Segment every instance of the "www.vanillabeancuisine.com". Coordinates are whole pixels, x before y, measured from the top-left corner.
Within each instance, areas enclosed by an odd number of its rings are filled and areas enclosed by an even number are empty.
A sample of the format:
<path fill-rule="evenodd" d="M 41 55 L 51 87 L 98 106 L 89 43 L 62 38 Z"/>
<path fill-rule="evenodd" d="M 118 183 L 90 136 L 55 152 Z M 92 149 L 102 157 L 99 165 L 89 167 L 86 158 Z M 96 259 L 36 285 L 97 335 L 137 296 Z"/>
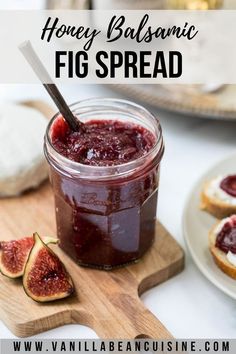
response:
<path fill-rule="evenodd" d="M 189 352 L 198 352 L 205 353 L 220 352 L 233 353 L 236 346 L 236 340 L 224 340 L 202 339 L 194 340 L 190 339 L 186 340 L 152 340 L 146 339 L 124 340 L 70 340 L 65 340 L 2 340 L 1 344 L 1 348 L 7 350 L 8 354 L 19 352 L 29 352 L 33 353 L 38 352 L 42 353 L 51 352 L 55 352 L 59 353 L 64 352 L 72 352 L 89 353 L 98 352 L 106 353 L 114 352 L 112 353 L 133 352 L 155 352 L 159 353 L 168 352 L 176 353 Z"/>

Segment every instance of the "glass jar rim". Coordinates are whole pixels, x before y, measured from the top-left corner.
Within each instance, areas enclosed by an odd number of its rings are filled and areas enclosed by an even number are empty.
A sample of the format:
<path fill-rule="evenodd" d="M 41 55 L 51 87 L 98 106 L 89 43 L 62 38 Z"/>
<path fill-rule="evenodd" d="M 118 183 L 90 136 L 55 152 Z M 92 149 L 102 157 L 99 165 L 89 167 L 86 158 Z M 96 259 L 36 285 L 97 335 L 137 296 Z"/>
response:
<path fill-rule="evenodd" d="M 136 170 L 136 168 L 144 165 L 145 160 L 153 158 L 160 152 L 160 161 L 163 154 L 164 147 L 163 144 L 162 129 L 159 120 L 150 112 L 142 106 L 128 100 L 112 98 L 90 98 L 83 100 L 77 101 L 70 105 L 72 113 L 81 108 L 89 107 L 93 104 L 96 111 L 96 103 L 101 107 L 107 107 L 118 108 L 125 105 L 136 110 L 140 110 L 142 114 L 147 116 L 152 122 L 155 127 L 155 132 L 158 132 L 155 143 L 151 149 L 144 155 L 134 160 L 117 165 L 101 166 L 95 166 L 83 164 L 69 159 L 58 152 L 54 147 L 51 141 L 50 134 L 52 125 L 56 118 L 62 114 L 58 111 L 50 120 L 47 127 L 44 139 L 44 151 L 47 161 L 51 164 L 59 171 L 70 177 L 74 176 L 84 178 L 104 179 L 114 177 L 116 177 L 132 173 Z M 59 167 L 63 165 L 63 169 Z"/>

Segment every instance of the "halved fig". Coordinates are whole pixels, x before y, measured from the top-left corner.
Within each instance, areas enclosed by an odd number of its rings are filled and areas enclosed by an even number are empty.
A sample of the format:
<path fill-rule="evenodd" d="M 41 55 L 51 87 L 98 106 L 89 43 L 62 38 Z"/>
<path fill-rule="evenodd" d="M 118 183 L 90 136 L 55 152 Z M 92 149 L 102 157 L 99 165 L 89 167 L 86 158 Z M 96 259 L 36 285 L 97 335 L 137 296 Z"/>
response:
<path fill-rule="evenodd" d="M 26 237 L 18 240 L 6 241 L 0 241 L 0 272 L 4 275 L 10 278 L 17 278 L 23 276 L 25 266 L 30 252 L 34 244 L 34 240 L 33 236 L 29 236 L 31 237 Z M 43 239 L 46 244 L 55 243 L 59 242 L 56 238 L 50 237 L 44 237 Z"/>
<path fill-rule="evenodd" d="M 31 251 L 25 267 L 23 278 L 23 286 L 26 294 L 34 300 L 40 302 L 46 302 L 61 299 L 67 297 L 73 293 L 74 289 L 73 282 L 64 265 L 55 253 L 45 244 L 36 232 L 34 235 L 34 245 Z"/>

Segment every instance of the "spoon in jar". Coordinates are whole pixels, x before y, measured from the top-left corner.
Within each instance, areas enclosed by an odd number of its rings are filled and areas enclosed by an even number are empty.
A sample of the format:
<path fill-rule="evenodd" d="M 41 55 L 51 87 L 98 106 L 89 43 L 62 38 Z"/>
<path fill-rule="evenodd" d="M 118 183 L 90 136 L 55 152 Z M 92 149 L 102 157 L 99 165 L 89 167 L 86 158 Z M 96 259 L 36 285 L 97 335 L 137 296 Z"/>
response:
<path fill-rule="evenodd" d="M 20 50 L 29 64 L 51 97 L 58 109 L 68 124 L 72 131 L 78 131 L 83 129 L 84 124 L 76 118 L 67 104 L 64 99 L 57 87 L 53 82 L 48 72 L 33 48 L 30 41 L 26 41 L 19 45 Z"/>

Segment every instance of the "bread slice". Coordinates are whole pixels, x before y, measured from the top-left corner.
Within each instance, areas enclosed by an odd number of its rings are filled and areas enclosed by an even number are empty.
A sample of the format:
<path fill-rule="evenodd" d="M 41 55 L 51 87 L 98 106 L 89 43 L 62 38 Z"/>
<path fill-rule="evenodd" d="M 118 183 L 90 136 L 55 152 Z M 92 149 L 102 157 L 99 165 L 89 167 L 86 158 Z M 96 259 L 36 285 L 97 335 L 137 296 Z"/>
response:
<path fill-rule="evenodd" d="M 48 122 L 44 115 L 37 110 L 20 104 L 6 103 L 0 104 L 0 120 L 1 126 L 0 131 L 0 197 L 9 197 L 18 196 L 29 189 L 36 188 L 48 177 L 48 170 L 43 151 L 43 139 Z"/>
<path fill-rule="evenodd" d="M 215 197 L 212 197 L 207 194 L 208 189 L 211 181 L 209 181 L 204 184 L 201 195 L 201 201 L 200 208 L 208 212 L 217 218 L 220 219 L 236 214 L 236 205 L 232 205 Z"/>
<path fill-rule="evenodd" d="M 211 229 L 209 233 L 209 247 L 214 260 L 216 264 L 223 272 L 229 276 L 234 279 L 236 279 L 236 267 L 231 264 L 228 260 L 225 253 L 215 246 L 216 239 L 216 235 L 215 230 L 221 221 L 220 221 L 215 225 Z"/>

